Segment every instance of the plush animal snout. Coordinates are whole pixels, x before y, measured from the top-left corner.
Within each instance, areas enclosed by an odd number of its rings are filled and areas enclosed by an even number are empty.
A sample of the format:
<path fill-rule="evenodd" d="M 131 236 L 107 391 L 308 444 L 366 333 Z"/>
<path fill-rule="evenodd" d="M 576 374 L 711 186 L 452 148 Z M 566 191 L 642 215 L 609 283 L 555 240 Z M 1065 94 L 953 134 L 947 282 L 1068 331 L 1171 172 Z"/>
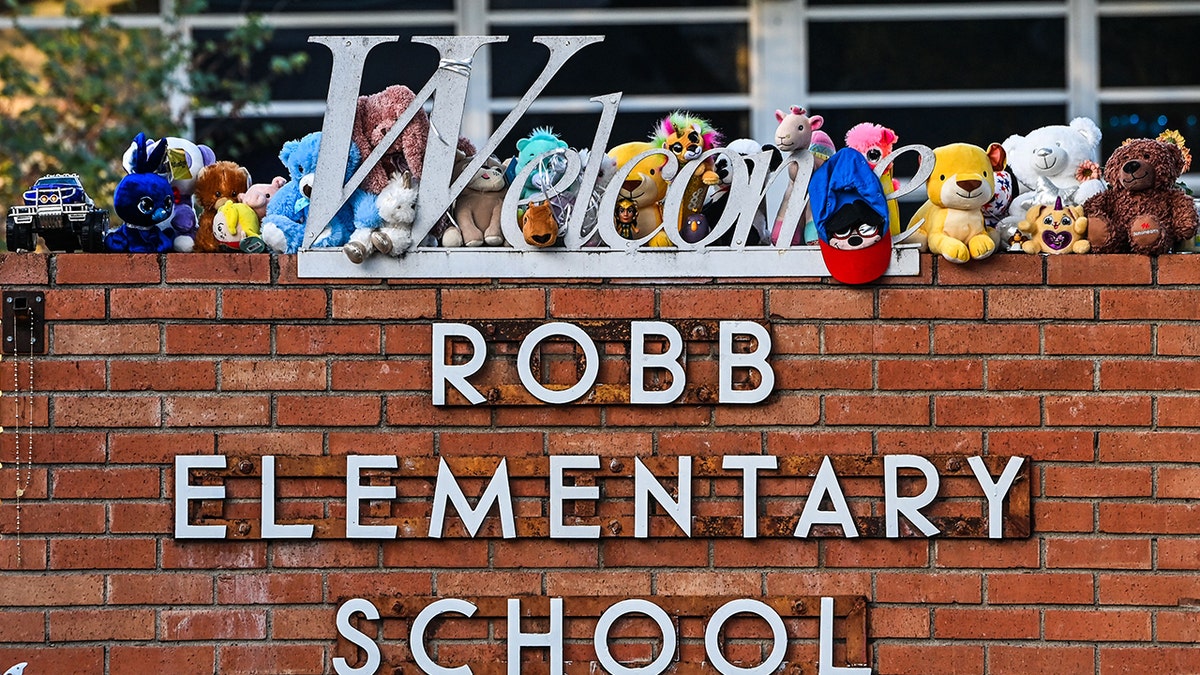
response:
<path fill-rule="evenodd" d="M 641 181 L 635 180 L 627 180 L 622 183 L 622 190 L 627 192 L 631 192 L 637 189 L 641 185 Z"/>
<path fill-rule="evenodd" d="M 1135 160 L 1131 160 L 1123 164 L 1122 171 L 1127 174 L 1135 174 L 1139 172 L 1141 168 L 1141 162 Z"/>
<path fill-rule="evenodd" d="M 305 174 L 300 181 L 300 189 L 303 195 L 308 198 L 311 199 L 313 189 L 314 175 L 312 174 Z"/>
<path fill-rule="evenodd" d="M 981 187 L 983 181 L 971 179 L 973 180 L 960 180 L 956 181 L 957 185 L 968 192 L 973 192 Z"/>
<path fill-rule="evenodd" d="M 1051 175 L 1056 174 L 1061 161 L 1065 159 L 1066 153 L 1061 148 L 1055 147 L 1042 147 L 1033 151 L 1034 159 L 1033 166 L 1036 172 L 1043 175 Z"/>

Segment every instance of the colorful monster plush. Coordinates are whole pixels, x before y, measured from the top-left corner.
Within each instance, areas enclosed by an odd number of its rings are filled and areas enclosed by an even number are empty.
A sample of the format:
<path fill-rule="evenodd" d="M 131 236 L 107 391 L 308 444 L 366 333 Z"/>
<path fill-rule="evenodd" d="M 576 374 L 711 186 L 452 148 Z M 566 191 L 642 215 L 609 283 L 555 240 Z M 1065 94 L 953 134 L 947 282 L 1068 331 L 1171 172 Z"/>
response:
<path fill-rule="evenodd" d="M 135 139 L 135 148 L 131 165 L 132 171 L 121 180 L 114 193 L 114 210 L 124 223 L 105 235 L 105 246 L 109 251 L 137 253 L 160 253 L 172 250 L 174 243 L 174 232 L 169 226 L 159 227 L 171 219 L 175 204 L 174 193 L 170 181 L 156 173 L 168 148 L 165 139 L 161 140 L 150 150 L 144 133 L 139 133 Z"/>
<path fill-rule="evenodd" d="M 872 170 L 876 170 L 878 163 L 892 152 L 899 136 L 891 129 L 877 124 L 865 122 L 854 126 L 846 134 L 846 145 L 863 154 Z M 893 167 L 889 165 L 880 176 L 881 182 L 885 195 L 889 195 L 899 189 L 899 182 L 894 179 Z M 900 233 L 899 207 L 896 200 L 888 200 L 888 218 L 892 236 Z"/>
<path fill-rule="evenodd" d="M 929 251 L 941 255 L 951 262 L 961 263 L 990 256 L 997 248 L 997 237 L 995 231 L 985 227 L 983 208 L 991 199 L 994 193 L 994 181 L 992 160 L 983 148 L 965 143 L 956 143 L 934 149 L 935 162 L 933 172 L 927 183 L 928 201 L 914 214 L 909 227 L 919 226 L 920 230 L 908 239 L 915 243 L 926 243 Z"/>
<path fill-rule="evenodd" d="M 175 233 L 174 250 L 189 253 L 192 249 L 198 221 L 192 202 L 196 180 L 202 168 L 216 162 L 215 153 L 207 145 L 199 145 L 187 139 L 168 136 L 165 140 L 168 149 L 156 171 L 170 182 L 174 191 L 175 205 L 169 224 Z M 136 142 L 126 150 L 123 156 L 123 165 L 127 173 L 131 173 Z M 152 141 L 146 152 L 153 152 L 157 143 Z"/>
<path fill-rule="evenodd" d="M 1163 140 L 1138 139 L 1128 141 L 1116 150 L 1105 164 L 1104 176 L 1111 188 L 1087 200 L 1083 205 L 1088 221 L 1089 237 L 1094 251 L 1099 253 L 1128 252 L 1155 255 L 1168 252 L 1175 243 L 1195 237 L 1199 220 L 1192 199 L 1175 184 L 1181 174 L 1187 170 L 1190 159 L 1179 144 Z"/>
<path fill-rule="evenodd" d="M 619 191 L 619 197 L 631 201 L 636 210 L 636 221 L 631 230 L 630 239 L 640 239 L 649 235 L 663 223 L 662 201 L 666 194 L 668 185 L 662 174 L 662 168 L 667 159 L 659 155 L 654 155 L 640 161 L 627 173 Z M 635 157 L 655 147 L 650 142 L 628 142 L 610 149 L 607 154 L 614 160 L 619 171 Z M 665 232 L 661 231 L 649 241 L 649 246 L 670 246 L 671 242 Z M 622 225 L 617 222 L 618 231 L 622 231 Z"/>
<path fill-rule="evenodd" d="M 719 146 L 721 136 L 708 121 L 685 112 L 677 111 L 670 114 L 659 122 L 651 137 L 651 142 L 655 147 L 668 149 L 676 158 L 680 167 L 689 162 L 699 159 L 704 152 Z M 698 226 L 697 221 L 690 217 L 701 214 L 709 187 L 718 184 L 721 177 L 713 170 L 714 160 L 709 157 L 700 168 L 691 175 L 686 185 L 679 215 L 679 227 L 690 221 L 692 226 Z M 664 177 L 673 181 L 676 167 L 669 165 L 669 175 Z"/>
<path fill-rule="evenodd" d="M 212 230 L 215 238 L 226 251 L 237 251 L 251 253 L 266 252 L 266 246 L 261 238 L 260 221 L 254 210 L 246 204 L 225 199 L 213 219 Z"/>
<path fill-rule="evenodd" d="M 791 106 L 788 113 L 776 109 L 775 116 L 779 123 L 775 135 L 775 145 L 783 153 L 792 153 L 808 150 L 811 145 L 814 131 L 820 129 L 824 121 L 820 115 L 809 115 L 805 109 L 799 106 Z M 791 244 L 796 245 L 802 243 L 815 244 L 818 240 L 810 206 L 806 206 L 803 216 L 803 221 L 795 232 Z M 776 216 L 772 229 L 771 238 L 772 243 L 778 245 L 778 240 L 783 224 L 783 212 L 790 198 L 797 174 L 797 167 L 792 163 L 789 167 L 789 183 L 783 199 L 780 211 Z"/>
<path fill-rule="evenodd" d="M 1087 253 L 1090 249 L 1090 244 L 1084 237 L 1087 232 L 1087 219 L 1083 214 L 1083 208 L 1076 206 L 1064 206 L 1060 198 L 1054 206 L 1037 205 L 1028 210 L 1024 220 L 1020 222 L 1019 229 L 1029 236 L 1029 240 L 1023 242 L 1022 249 L 1028 253 L 1044 253 L 1054 255 L 1068 253 Z"/>
<path fill-rule="evenodd" d="M 531 162 L 541 155 L 559 150 L 565 150 L 569 146 L 549 127 L 537 128 L 528 136 L 517 141 L 516 145 L 518 153 L 515 157 L 507 161 L 504 177 L 507 184 L 511 185 L 517 175 Z M 526 199 L 542 191 L 533 181 L 536 171 L 522 188 L 521 198 Z"/>
<path fill-rule="evenodd" d="M 309 211 L 313 179 L 322 132 L 313 132 L 298 140 L 289 141 L 281 148 L 280 159 L 288 169 L 291 180 L 279 189 L 268 205 L 267 215 L 262 224 L 263 238 L 272 249 L 279 252 L 294 253 L 299 250 L 303 240 Z M 358 188 L 329 222 L 324 234 L 313 245 L 317 247 L 340 247 L 346 244 L 356 229 L 374 230 L 381 223 L 373 195 Z M 348 150 L 348 160 L 343 181 L 348 180 L 361 163 L 361 157 L 357 147 L 352 144 Z"/>
<path fill-rule="evenodd" d="M 222 160 L 207 166 L 200 170 L 195 187 L 195 199 L 200 208 L 199 221 L 195 238 L 195 252 L 223 252 L 227 250 L 214 234 L 213 222 L 218 210 L 225 201 L 235 201 L 250 188 L 250 174 L 246 169 L 233 162 Z"/>

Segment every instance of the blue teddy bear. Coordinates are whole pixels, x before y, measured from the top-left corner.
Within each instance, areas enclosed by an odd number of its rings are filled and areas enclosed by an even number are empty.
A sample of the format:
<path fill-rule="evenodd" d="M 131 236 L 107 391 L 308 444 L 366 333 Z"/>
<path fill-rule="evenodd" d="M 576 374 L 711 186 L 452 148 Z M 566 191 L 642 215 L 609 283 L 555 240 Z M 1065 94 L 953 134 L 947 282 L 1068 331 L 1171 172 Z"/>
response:
<path fill-rule="evenodd" d="M 286 142 L 282 147 L 279 157 L 288 170 L 290 178 L 269 201 L 266 216 L 263 220 L 262 237 L 273 250 L 283 253 L 296 253 L 302 245 L 308 217 L 313 180 L 321 138 L 321 132 L 313 132 L 300 139 Z M 376 228 L 382 223 L 375 202 L 375 196 L 358 188 L 329 223 L 326 234 L 314 243 L 313 247 L 340 247 L 348 242 L 353 231 L 358 228 Z M 348 180 L 361 164 L 361 156 L 357 147 L 351 143 L 348 154 L 349 159 L 344 180 Z"/>

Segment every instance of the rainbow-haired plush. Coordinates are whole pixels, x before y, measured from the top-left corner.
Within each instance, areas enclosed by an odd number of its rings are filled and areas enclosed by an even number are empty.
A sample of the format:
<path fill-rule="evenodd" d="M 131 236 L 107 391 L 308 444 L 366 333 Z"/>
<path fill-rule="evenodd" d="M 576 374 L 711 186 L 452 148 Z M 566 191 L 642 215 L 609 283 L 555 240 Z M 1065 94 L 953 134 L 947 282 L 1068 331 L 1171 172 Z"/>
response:
<path fill-rule="evenodd" d="M 675 155 L 680 165 L 697 159 L 706 151 L 719 146 L 722 136 L 708 121 L 685 112 L 675 110 L 657 124 L 651 139 L 652 146 L 666 149 Z M 707 186 L 720 184 L 720 177 L 715 170 L 713 158 L 704 160 L 704 165 L 689 180 L 680 214 L 680 225 L 690 216 L 701 214 L 707 192 Z M 669 163 L 664 169 L 664 179 L 673 180 L 675 172 Z"/>

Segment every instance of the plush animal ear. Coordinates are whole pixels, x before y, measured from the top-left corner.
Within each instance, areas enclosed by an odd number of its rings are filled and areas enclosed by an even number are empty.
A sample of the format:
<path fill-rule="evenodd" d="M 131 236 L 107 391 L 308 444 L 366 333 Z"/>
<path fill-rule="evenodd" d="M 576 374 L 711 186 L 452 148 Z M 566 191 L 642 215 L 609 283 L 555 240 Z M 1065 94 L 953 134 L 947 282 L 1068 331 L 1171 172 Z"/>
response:
<path fill-rule="evenodd" d="M 282 187 L 287 183 L 287 179 L 281 176 L 275 176 L 271 182 L 271 185 L 277 189 Z"/>
<path fill-rule="evenodd" d="M 250 172 L 244 167 L 239 167 L 240 172 L 242 173 L 245 179 L 245 187 L 242 191 L 248 190 L 253 183 Z"/>
<path fill-rule="evenodd" d="M 814 115 L 809 118 L 811 129 L 815 131 L 815 130 L 820 129 L 823 124 L 823 117 L 819 115 Z"/>
<path fill-rule="evenodd" d="M 168 149 L 168 144 L 166 138 L 162 138 L 157 143 L 154 148 L 146 158 L 146 162 L 140 172 L 149 173 L 155 172 L 164 159 Z"/>
<path fill-rule="evenodd" d="M 775 112 L 775 115 L 777 122 L 782 122 L 786 115 L 782 110 L 777 109 Z"/>
<path fill-rule="evenodd" d="M 200 151 L 202 163 L 203 167 L 209 165 L 216 161 L 215 153 L 209 146 L 201 144 L 197 146 Z"/>
<path fill-rule="evenodd" d="M 531 141 L 531 139 L 524 138 L 517 141 L 516 145 L 518 152 L 523 152 L 528 145 Z"/>
<path fill-rule="evenodd" d="M 1069 125 L 1071 129 L 1082 136 L 1087 141 L 1089 145 L 1095 145 L 1101 142 L 1101 131 L 1094 121 L 1089 118 L 1083 117 L 1079 117 L 1072 120 Z"/>
<path fill-rule="evenodd" d="M 894 144 L 898 139 L 897 134 L 891 129 L 884 127 L 880 127 L 881 131 L 881 139 L 884 144 Z"/>
<path fill-rule="evenodd" d="M 1002 145 L 996 143 L 992 143 L 988 146 L 987 153 L 992 167 L 994 171 L 998 171 L 1002 170 L 1006 162 L 1006 153 Z"/>
<path fill-rule="evenodd" d="M 145 134 L 139 132 L 134 140 L 134 153 L 131 165 L 132 169 L 131 173 L 141 172 L 146 162 L 146 138 Z"/>
<path fill-rule="evenodd" d="M 279 157 L 281 161 L 285 166 L 289 165 L 291 156 L 293 155 L 300 146 L 300 142 L 297 140 L 292 140 L 284 143 L 280 152 Z"/>

